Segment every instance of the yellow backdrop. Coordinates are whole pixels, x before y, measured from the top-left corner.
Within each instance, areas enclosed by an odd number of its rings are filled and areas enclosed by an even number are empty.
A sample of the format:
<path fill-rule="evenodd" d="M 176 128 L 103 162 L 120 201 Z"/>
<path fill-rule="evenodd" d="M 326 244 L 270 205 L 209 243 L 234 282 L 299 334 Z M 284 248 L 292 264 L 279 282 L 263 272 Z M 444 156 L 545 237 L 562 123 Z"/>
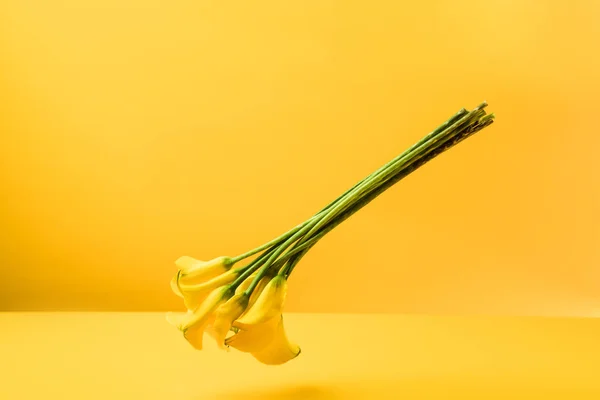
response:
<path fill-rule="evenodd" d="M 486 99 L 498 122 L 413 174 L 327 236 L 299 265 L 291 279 L 287 310 L 317 312 L 393 312 L 592 315 L 600 310 L 600 169 L 597 96 L 600 91 L 600 2 L 596 1 L 341 1 L 208 1 L 72 0 L 57 2 L 2 0 L 0 8 L 0 310 L 174 310 L 182 307 L 167 284 L 175 271 L 173 261 L 183 254 L 202 259 L 237 254 L 261 244 L 307 218 L 354 183 L 402 151 L 463 106 L 469 109 Z"/>

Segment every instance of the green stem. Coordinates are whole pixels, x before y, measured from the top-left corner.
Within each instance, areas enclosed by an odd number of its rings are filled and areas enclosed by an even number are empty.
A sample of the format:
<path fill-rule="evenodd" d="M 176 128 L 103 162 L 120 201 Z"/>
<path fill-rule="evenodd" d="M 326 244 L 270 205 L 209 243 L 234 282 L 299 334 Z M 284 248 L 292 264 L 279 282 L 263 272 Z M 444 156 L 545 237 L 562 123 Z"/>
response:
<path fill-rule="evenodd" d="M 293 228 L 285 233 L 274 239 L 266 243 L 247 252 L 232 258 L 230 263 L 234 264 L 244 259 L 252 256 L 268 248 L 276 245 L 288 238 L 300 229 L 307 223 L 311 220 L 309 220 Z"/>
<path fill-rule="evenodd" d="M 303 239 L 305 242 L 292 249 L 289 253 L 295 254 L 295 257 L 289 259 L 286 265 L 281 269 L 280 273 L 289 276 L 298 262 L 314 244 L 326 234 L 366 205 L 400 180 L 413 172 L 443 152 L 456 145 L 493 122 L 494 115 L 490 114 L 481 117 L 476 123 L 467 127 L 456 135 L 439 142 L 437 146 L 425 155 L 418 155 L 416 162 L 409 165 L 399 171 L 392 177 L 379 186 L 375 187 L 334 219 L 321 228 L 311 237 L 305 236 Z"/>
<path fill-rule="evenodd" d="M 442 132 L 449 126 L 460 120 L 470 112 L 463 108 L 437 128 L 424 137 L 404 152 L 387 163 L 363 179 L 345 192 L 321 211 L 321 213 L 330 209 L 333 207 L 350 194 L 356 195 L 356 191 L 365 186 L 370 181 L 377 176 L 395 165 L 400 160 L 417 149 Z M 316 241 L 311 238 L 311 241 L 305 243 L 305 238 L 310 236 L 308 233 L 301 241 L 298 247 L 294 247 L 290 252 L 286 253 L 286 256 L 296 254 L 305 249 L 296 259 L 298 260 L 323 236 L 329 231 L 327 231 L 317 235 Z"/>
<path fill-rule="evenodd" d="M 433 148 L 441 138 L 445 138 L 447 133 L 457 133 L 476 118 L 481 116 L 486 113 L 480 109 L 487 105 L 484 103 L 472 111 L 465 114 L 462 110 L 420 141 L 385 166 L 381 168 L 368 179 L 353 190 L 340 201 L 323 217 L 316 223 L 312 227 L 308 232 L 305 237 L 309 237 L 315 232 L 341 212 L 357 199 L 372 188 L 384 182 L 396 173 L 397 173 L 399 168 L 405 167 L 406 163 L 413 160 L 415 155 L 425 153 L 428 149 Z"/>
<path fill-rule="evenodd" d="M 354 185 L 312 217 L 281 235 L 274 239 L 262 245 L 247 252 L 232 258 L 231 260 L 233 264 L 260 252 L 285 240 L 302 228 L 311 221 L 322 215 L 333 207 L 341 200 L 361 186 L 370 179 L 387 169 L 408 153 L 412 151 L 438 134 L 449 125 L 452 124 L 462 117 L 469 113 L 463 108 L 442 125 L 423 138 L 402 154 L 393 159 Z"/>
<path fill-rule="evenodd" d="M 347 190 L 341 195 L 317 213 L 307 220 L 274 239 L 262 245 L 247 252 L 232 258 L 230 264 L 234 264 L 244 259 L 256 254 L 285 240 L 295 233 L 311 221 L 321 216 L 342 199 L 349 193 L 374 174 L 371 174 L 356 184 L 351 188 Z"/>
<path fill-rule="evenodd" d="M 246 291 L 249 296 L 258 284 L 260 280 L 264 277 L 275 260 L 284 250 L 301 237 L 313 226 L 320 220 L 312 218 L 309 220 L 307 224 L 294 234 L 282 244 L 278 245 L 276 249 L 269 257 L 265 264 L 261 268 L 261 269 L 251 284 Z"/>
<path fill-rule="evenodd" d="M 231 287 L 236 288 L 249 276 L 253 273 L 265 263 L 269 255 L 274 251 L 276 247 L 274 247 L 262 254 L 250 263 L 238 270 L 243 271 L 230 285 Z"/>

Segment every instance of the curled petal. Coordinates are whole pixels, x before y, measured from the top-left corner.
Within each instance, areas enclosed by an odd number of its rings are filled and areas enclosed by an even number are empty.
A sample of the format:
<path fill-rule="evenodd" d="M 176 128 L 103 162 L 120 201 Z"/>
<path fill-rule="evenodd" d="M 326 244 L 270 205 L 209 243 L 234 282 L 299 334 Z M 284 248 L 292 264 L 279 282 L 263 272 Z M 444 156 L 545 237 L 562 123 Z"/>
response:
<path fill-rule="evenodd" d="M 255 325 L 263 323 L 282 313 L 287 289 L 287 281 L 284 276 L 278 275 L 269 282 L 259 296 L 256 301 L 240 319 L 234 322 L 234 326 L 239 328 L 246 329 L 251 325 Z"/>
<path fill-rule="evenodd" d="M 202 350 L 202 345 L 203 335 L 206 328 L 214 319 L 214 312 L 220 304 L 224 303 L 231 295 L 233 290 L 228 286 L 224 286 L 213 290 L 195 311 L 182 314 L 169 314 L 168 319 L 171 323 L 175 324 L 179 330 L 183 332 L 184 336 L 195 349 Z"/>
<path fill-rule="evenodd" d="M 171 279 L 170 285 L 173 292 L 178 296 L 182 298 L 184 297 L 179 287 L 178 282 L 178 281 L 180 273 L 179 271 L 178 274 Z"/>
<path fill-rule="evenodd" d="M 211 334 L 215 339 L 220 348 L 225 348 L 225 339 L 232 326 L 232 322 L 240 316 L 245 310 L 248 304 L 248 295 L 242 292 L 233 296 L 226 302 L 220 305 L 215 312 L 215 320 L 211 327 Z"/>
<path fill-rule="evenodd" d="M 249 276 L 236 288 L 235 293 L 235 294 L 239 294 L 245 292 L 248 288 L 258 273 L 258 271 L 256 271 Z"/>
<path fill-rule="evenodd" d="M 263 277 L 262 277 L 256 287 L 251 294 L 249 301 L 248 311 L 255 303 L 260 296 L 260 295 L 268 284 L 273 278 L 273 276 L 271 275 L 267 275 Z"/>
<path fill-rule="evenodd" d="M 214 320 L 214 316 L 210 316 L 205 322 L 206 323 L 195 325 L 184 331 L 184 336 L 187 341 L 197 350 L 202 350 L 203 346 L 203 337 L 207 326 Z"/>
<path fill-rule="evenodd" d="M 290 342 L 286 334 L 283 323 L 283 315 L 278 319 L 278 321 L 271 340 L 268 345 L 260 350 L 251 353 L 257 360 L 264 364 L 271 365 L 279 365 L 287 362 L 295 358 L 300 354 L 301 350 L 297 344 Z"/>
<path fill-rule="evenodd" d="M 213 290 L 201 304 L 191 313 L 186 314 L 187 318 L 183 320 L 179 326 L 180 330 L 184 331 L 195 325 L 199 325 L 206 324 L 210 316 L 216 309 L 219 305 L 228 300 L 230 296 L 231 290 L 227 285 Z"/>
<path fill-rule="evenodd" d="M 276 330 L 278 322 L 278 318 L 272 318 L 272 319 L 261 324 L 249 326 L 244 328 L 240 328 L 236 334 L 225 340 L 225 344 L 243 352 L 258 352 L 267 347 L 272 340 Z"/>
<path fill-rule="evenodd" d="M 198 284 L 189 284 L 183 281 L 181 276 L 178 284 L 179 290 L 184 294 L 188 292 L 203 291 L 208 287 L 212 287 L 212 288 L 224 285 L 230 283 L 237 278 L 239 272 L 235 270 L 230 270 L 215 277 L 205 282 Z"/>
<path fill-rule="evenodd" d="M 184 293 L 183 296 L 185 307 L 189 310 L 193 311 L 198 308 L 207 297 L 209 295 L 211 288 L 206 288 L 205 290 L 194 292 Z"/>
<path fill-rule="evenodd" d="M 235 271 L 231 270 L 204 283 L 195 285 L 187 285 L 180 282 L 177 286 L 182 294 L 186 308 L 194 310 L 201 304 L 214 289 L 231 283 L 236 278 L 238 273 Z"/>
<path fill-rule="evenodd" d="M 232 264 L 230 258 L 226 257 L 220 257 L 207 261 L 201 261 L 188 256 L 182 256 L 175 263 L 181 273 L 180 283 L 193 284 L 198 284 L 206 281 L 224 273 L 229 270 Z"/>
<path fill-rule="evenodd" d="M 279 315 L 272 319 L 261 324 L 250 326 L 247 330 L 241 329 L 234 335 L 226 340 L 225 344 L 243 352 L 248 352 L 259 361 L 264 364 L 271 365 L 279 365 L 291 360 L 298 356 L 302 350 L 297 344 L 290 342 L 285 331 L 283 321 L 283 316 Z"/>

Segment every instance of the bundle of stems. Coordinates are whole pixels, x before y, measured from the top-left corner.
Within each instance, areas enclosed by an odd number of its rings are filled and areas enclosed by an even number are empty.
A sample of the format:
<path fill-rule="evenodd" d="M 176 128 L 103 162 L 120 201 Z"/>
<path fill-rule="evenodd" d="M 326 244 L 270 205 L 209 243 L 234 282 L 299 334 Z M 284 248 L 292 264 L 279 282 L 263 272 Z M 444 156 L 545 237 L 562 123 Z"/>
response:
<path fill-rule="evenodd" d="M 427 135 L 404 152 L 359 182 L 309 219 L 274 239 L 256 248 L 238 256 L 228 259 L 228 263 L 232 265 L 255 255 L 259 255 L 239 270 L 239 276 L 230 286 L 236 287 L 253 273 L 258 271 L 246 292 L 250 295 L 263 277 L 281 275 L 287 279 L 304 255 L 329 232 L 385 191 L 402 179 L 443 152 L 451 148 L 492 123 L 494 119 L 494 114 L 486 114 L 484 109 L 488 104 L 484 102 L 469 112 L 463 108 L 436 129 Z"/>
<path fill-rule="evenodd" d="M 250 354 L 263 364 L 278 365 L 290 361 L 301 353 L 300 347 L 288 339 L 283 323 L 283 310 L 287 289 L 287 281 L 297 264 L 308 251 L 329 232 L 400 180 L 434 158 L 493 122 L 494 115 L 485 113 L 485 102 L 471 111 L 462 109 L 436 129 L 404 152 L 362 180 L 309 219 L 267 243 L 236 257 L 220 257 L 207 261 L 202 261 L 186 256 L 180 257 L 175 263 L 179 269 L 171 284 L 173 291 L 182 298 L 188 311 L 184 315 L 168 314 L 167 319 L 181 331 L 186 339 L 195 349 L 202 350 L 204 332 L 211 335 L 221 349 L 231 347 Z M 231 268 L 242 261 L 246 264 L 241 267 Z"/>

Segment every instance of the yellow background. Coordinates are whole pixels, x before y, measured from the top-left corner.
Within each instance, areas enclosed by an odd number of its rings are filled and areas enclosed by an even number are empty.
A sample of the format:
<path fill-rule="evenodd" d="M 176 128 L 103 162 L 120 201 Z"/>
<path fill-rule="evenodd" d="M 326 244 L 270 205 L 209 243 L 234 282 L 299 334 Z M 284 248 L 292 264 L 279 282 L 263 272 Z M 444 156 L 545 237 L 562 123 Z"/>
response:
<path fill-rule="evenodd" d="M 182 308 L 167 284 L 175 271 L 173 261 L 183 254 L 202 259 L 241 253 L 276 236 L 310 216 L 350 186 L 399 153 L 458 110 L 487 100 L 498 122 L 408 177 L 330 234 L 304 258 L 291 279 L 287 310 L 315 312 L 408 312 L 564 315 L 597 315 L 600 309 L 600 140 L 597 117 L 600 86 L 600 1 L 420 1 L 416 2 L 312 1 L 209 1 L 69 0 L 59 2 L 0 0 L 0 310 L 162 310 Z"/>

